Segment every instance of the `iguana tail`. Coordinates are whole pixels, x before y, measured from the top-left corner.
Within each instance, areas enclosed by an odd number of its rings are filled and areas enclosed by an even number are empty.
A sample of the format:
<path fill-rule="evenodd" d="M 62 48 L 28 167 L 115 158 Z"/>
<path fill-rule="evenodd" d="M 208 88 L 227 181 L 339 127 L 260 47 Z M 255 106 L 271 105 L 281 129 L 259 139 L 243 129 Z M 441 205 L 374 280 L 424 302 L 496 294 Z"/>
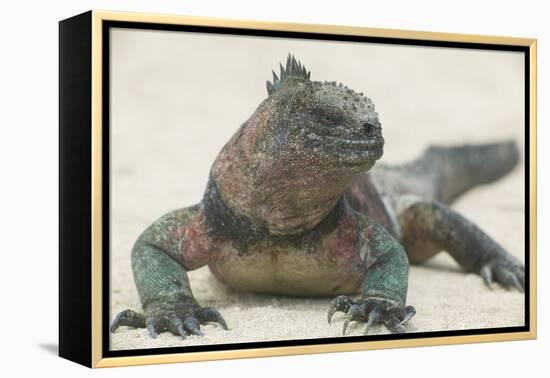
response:
<path fill-rule="evenodd" d="M 449 203 L 468 190 L 478 185 L 490 183 L 500 178 L 511 171 L 518 164 L 519 158 L 518 148 L 514 140 L 505 142 L 475 145 L 466 145 L 449 147 L 435 146 L 429 147 L 422 156 L 412 164 L 420 168 L 428 169 L 435 186 L 435 196 L 438 201 L 445 203 Z"/>

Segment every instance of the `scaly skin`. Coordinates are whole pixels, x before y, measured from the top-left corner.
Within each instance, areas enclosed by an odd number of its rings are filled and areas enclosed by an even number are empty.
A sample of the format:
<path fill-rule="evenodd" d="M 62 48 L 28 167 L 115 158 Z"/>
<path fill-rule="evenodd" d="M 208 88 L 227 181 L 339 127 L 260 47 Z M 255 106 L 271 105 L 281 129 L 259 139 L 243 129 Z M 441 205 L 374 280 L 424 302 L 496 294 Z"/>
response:
<path fill-rule="evenodd" d="M 172 212 L 160 218 L 139 237 L 132 250 L 132 267 L 144 314 L 127 309 L 116 317 L 110 329 L 114 332 L 120 326 L 147 327 L 152 337 L 165 330 L 177 335 L 201 334 L 200 323 L 216 322 L 228 328 L 218 310 L 201 307 L 193 297 L 186 272 L 206 265 L 226 285 L 242 290 L 300 296 L 336 296 L 327 313 L 329 322 L 336 311 L 345 311 L 344 334 L 349 321 L 366 322 L 366 331 L 381 322 L 393 333 L 404 332 L 406 322 L 414 316 L 416 310 L 406 304 L 409 258 L 419 261 L 446 248 L 466 269 L 482 273 L 488 283 L 493 278 L 505 285 L 523 287 L 523 267 L 481 231 L 438 201 L 451 200 L 473 185 L 494 180 L 515 165 L 517 155 L 492 178 L 489 173 L 469 174 L 478 161 L 453 155 L 448 165 L 445 159 L 420 159 L 409 167 L 386 167 L 367 173 L 382 155 L 384 142 L 378 117 L 371 100 L 341 84 L 311 81 L 309 72 L 289 54 L 286 67 L 267 84 L 268 96 L 223 148 L 213 164 L 204 197 L 199 204 Z M 509 154 L 509 148 L 486 152 L 499 167 Z M 425 254 L 419 239 L 430 245 Z M 359 293 L 358 300 L 347 297 Z M 455 188 L 466 179 L 465 187 Z M 487 173 L 496 171 L 489 165 Z"/>

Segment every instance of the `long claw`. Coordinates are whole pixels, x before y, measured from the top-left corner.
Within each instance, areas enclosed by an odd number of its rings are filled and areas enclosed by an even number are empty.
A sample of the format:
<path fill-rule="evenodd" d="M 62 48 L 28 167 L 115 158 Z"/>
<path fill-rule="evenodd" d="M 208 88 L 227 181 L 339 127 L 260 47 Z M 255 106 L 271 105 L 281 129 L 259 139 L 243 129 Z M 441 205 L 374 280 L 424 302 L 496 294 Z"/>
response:
<path fill-rule="evenodd" d="M 216 318 L 216 322 L 220 324 L 224 330 L 228 330 L 228 327 L 226 322 L 222 316 L 223 315 L 219 314 L 218 315 Z"/>
<path fill-rule="evenodd" d="M 110 332 L 113 333 L 120 327 L 121 323 L 121 319 L 123 316 L 124 312 L 122 312 L 118 314 L 113 321 L 110 328 Z"/>
<path fill-rule="evenodd" d="M 116 317 L 112 323 L 110 328 L 110 332 L 113 333 L 119 328 L 120 324 L 120 319 L 121 313 L 119 313 Z"/>
<path fill-rule="evenodd" d="M 175 317 L 170 320 L 170 330 L 174 335 L 178 335 L 182 337 L 182 339 L 186 339 L 187 333 L 184 329 L 181 319 Z"/>
<path fill-rule="evenodd" d="M 405 333 L 405 328 L 402 324 L 401 326 L 399 319 L 394 316 L 385 321 L 385 324 L 392 334 L 400 334 Z"/>
<path fill-rule="evenodd" d="M 485 284 L 488 288 L 492 290 L 493 288 L 492 282 L 493 282 L 491 266 L 487 265 L 486 265 L 484 266 L 483 266 L 480 272 Z"/>
<path fill-rule="evenodd" d="M 150 335 L 154 340 L 157 336 L 157 332 L 156 334 L 155 326 L 152 320 L 147 320 L 146 323 L 146 327 L 148 330 Z"/>
<path fill-rule="evenodd" d="M 365 335 L 367 335 L 369 330 L 374 324 L 378 323 L 381 317 L 382 312 L 379 306 L 375 306 L 371 312 L 369 314 L 366 326 L 364 332 Z"/>
<path fill-rule="evenodd" d="M 183 322 L 183 325 L 186 330 L 192 334 L 200 336 L 204 336 L 204 334 L 200 329 L 200 324 L 198 320 L 196 318 L 188 316 Z"/>
<path fill-rule="evenodd" d="M 346 331 L 351 320 L 349 317 L 346 317 L 346 318 L 343 324 L 343 333 L 341 334 L 345 335 Z"/>
<path fill-rule="evenodd" d="M 228 327 L 226 322 L 220 313 L 215 309 L 211 307 L 208 307 L 198 310 L 195 314 L 201 323 L 208 322 L 216 322 L 221 325 L 223 329 L 228 330 Z"/>
<path fill-rule="evenodd" d="M 336 309 L 335 308 L 331 306 L 328 312 L 327 318 L 328 324 L 331 324 L 331 321 L 332 317 L 336 311 Z"/>
<path fill-rule="evenodd" d="M 408 305 L 410 306 L 406 306 L 404 310 L 404 315 L 403 320 L 398 324 L 401 325 L 402 325 L 409 321 L 416 313 L 416 309 L 412 306 Z"/>
<path fill-rule="evenodd" d="M 365 309 L 363 305 L 354 303 L 352 303 L 347 310 L 346 316 L 343 329 L 343 335 L 345 335 L 348 326 L 351 321 L 360 320 L 364 320 Z"/>
<path fill-rule="evenodd" d="M 513 286 L 520 292 L 524 292 L 525 289 L 524 288 L 522 284 L 521 284 L 516 276 L 513 276 Z"/>

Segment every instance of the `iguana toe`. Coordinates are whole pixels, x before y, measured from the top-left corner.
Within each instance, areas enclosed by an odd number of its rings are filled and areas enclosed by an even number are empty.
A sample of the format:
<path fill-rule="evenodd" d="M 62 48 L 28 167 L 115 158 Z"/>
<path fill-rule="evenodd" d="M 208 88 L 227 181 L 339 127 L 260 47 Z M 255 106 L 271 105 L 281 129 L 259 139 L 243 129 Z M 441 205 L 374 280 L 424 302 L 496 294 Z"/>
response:
<path fill-rule="evenodd" d="M 145 323 L 148 331 L 151 338 L 155 339 L 157 336 L 156 328 L 154 319 L 148 318 Z"/>
<path fill-rule="evenodd" d="M 175 335 L 179 335 L 184 339 L 186 338 L 187 334 L 187 333 L 184 328 L 183 322 L 177 317 L 173 317 L 170 321 L 169 326 L 171 334 L 172 333 Z M 156 336 L 156 331 L 155 333 L 155 338 Z M 154 338 L 152 334 L 151 336 Z"/>
<path fill-rule="evenodd" d="M 145 316 L 132 310 L 128 309 L 119 313 L 115 318 L 109 330 L 113 333 L 121 326 L 127 326 L 135 328 L 141 328 L 145 327 Z"/>

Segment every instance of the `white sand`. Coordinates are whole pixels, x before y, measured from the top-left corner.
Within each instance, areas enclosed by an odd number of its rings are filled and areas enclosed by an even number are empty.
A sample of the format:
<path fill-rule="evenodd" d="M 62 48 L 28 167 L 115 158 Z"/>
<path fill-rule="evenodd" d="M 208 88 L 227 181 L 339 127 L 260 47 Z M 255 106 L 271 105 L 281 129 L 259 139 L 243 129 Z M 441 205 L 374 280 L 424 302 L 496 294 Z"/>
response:
<path fill-rule="evenodd" d="M 172 33 L 118 31 L 113 33 L 112 166 L 111 320 L 119 311 L 129 308 L 141 310 L 130 267 L 130 248 L 141 231 L 165 212 L 199 202 L 206 183 L 209 168 L 219 149 L 265 96 L 265 80 L 270 79 L 270 70 L 292 50 L 312 71 L 312 78 L 318 80 L 339 80 L 374 99 L 382 121 L 386 140 L 384 162 L 399 162 L 414 158 L 430 143 L 452 144 L 514 138 L 522 145 L 523 110 L 522 83 L 523 68 L 519 54 L 374 45 L 369 47 L 351 44 L 325 44 L 317 42 L 198 36 Z M 189 336 L 185 341 L 166 332 L 153 341 L 144 329 L 121 328 L 110 338 L 112 350 L 204 344 L 333 337 L 342 335 L 341 315 L 335 315 L 333 325 L 327 325 L 326 313 L 330 299 L 291 298 L 234 292 L 218 283 L 206 267 L 189 273 L 194 295 L 202 305 L 215 307 L 222 313 L 230 328 L 228 332 L 215 325 L 203 325 L 204 337 Z M 465 274 L 447 254 L 442 253 L 425 264 L 410 268 L 408 303 L 416 306 L 417 314 L 408 326 L 408 332 L 418 332 L 524 325 L 524 295 L 502 289 L 488 290 L 477 275 Z M 493 185 L 476 188 L 460 199 L 453 207 L 475 222 L 512 253 L 524 260 L 524 170 L 519 166 L 514 172 Z M 348 332 L 350 336 L 361 334 L 362 328 L 352 323 Z M 373 329 L 372 334 L 388 332 L 381 326 Z"/>

